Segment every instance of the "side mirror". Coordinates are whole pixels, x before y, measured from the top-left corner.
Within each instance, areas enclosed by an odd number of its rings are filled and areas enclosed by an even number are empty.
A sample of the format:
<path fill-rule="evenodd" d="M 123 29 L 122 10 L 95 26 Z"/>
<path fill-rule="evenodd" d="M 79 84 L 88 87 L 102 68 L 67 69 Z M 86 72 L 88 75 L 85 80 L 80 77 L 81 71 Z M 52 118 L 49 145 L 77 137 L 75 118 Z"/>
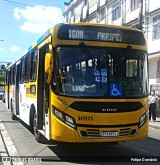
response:
<path fill-rule="evenodd" d="M 48 76 L 47 83 L 50 83 L 51 81 L 53 69 L 53 55 L 52 51 L 53 53 L 52 49 L 52 45 L 50 43 L 49 48 L 49 53 L 46 53 L 45 58 L 45 73 L 48 73 Z"/>

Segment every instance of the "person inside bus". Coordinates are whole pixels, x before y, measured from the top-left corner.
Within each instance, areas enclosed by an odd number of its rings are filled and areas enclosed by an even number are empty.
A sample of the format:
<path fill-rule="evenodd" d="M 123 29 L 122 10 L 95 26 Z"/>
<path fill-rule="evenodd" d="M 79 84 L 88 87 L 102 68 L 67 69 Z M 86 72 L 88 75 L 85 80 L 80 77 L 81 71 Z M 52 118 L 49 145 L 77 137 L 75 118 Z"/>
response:
<path fill-rule="evenodd" d="M 157 95 L 156 95 L 154 90 L 151 90 L 149 98 L 149 104 L 150 102 L 149 111 L 149 119 L 150 121 L 152 116 L 153 121 L 156 121 L 156 104 L 160 99 Z"/>
<path fill-rule="evenodd" d="M 90 83 L 90 85 L 94 83 L 95 83 L 95 79 L 93 71 L 94 73 L 94 71 L 93 67 L 89 67 L 89 65 L 86 69 L 86 73 L 85 78 L 84 77 L 85 82 Z"/>

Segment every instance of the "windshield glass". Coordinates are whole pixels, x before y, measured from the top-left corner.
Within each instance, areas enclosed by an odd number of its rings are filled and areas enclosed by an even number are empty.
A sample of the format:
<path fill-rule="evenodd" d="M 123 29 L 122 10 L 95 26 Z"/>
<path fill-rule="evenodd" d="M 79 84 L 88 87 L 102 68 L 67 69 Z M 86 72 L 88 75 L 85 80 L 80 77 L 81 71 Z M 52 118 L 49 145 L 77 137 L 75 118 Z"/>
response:
<path fill-rule="evenodd" d="M 122 98 L 131 97 L 144 97 L 148 95 L 148 88 L 147 65 L 147 53 L 144 51 L 136 50 L 129 47 L 125 49 L 119 48 L 114 48 L 102 47 L 104 48 L 96 47 L 87 47 L 82 41 L 79 46 L 65 47 L 60 46 L 56 48 L 55 54 L 54 75 L 53 74 L 52 88 L 54 92 L 59 94 L 64 95 L 75 97 L 101 97 L 105 98 L 118 97 L 124 97 Z"/>

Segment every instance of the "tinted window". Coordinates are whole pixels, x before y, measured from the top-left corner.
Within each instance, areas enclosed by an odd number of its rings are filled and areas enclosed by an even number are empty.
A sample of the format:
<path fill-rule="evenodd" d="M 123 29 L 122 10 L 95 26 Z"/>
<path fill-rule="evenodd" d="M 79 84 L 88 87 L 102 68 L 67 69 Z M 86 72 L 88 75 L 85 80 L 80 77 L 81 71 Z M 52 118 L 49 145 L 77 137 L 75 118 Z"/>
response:
<path fill-rule="evenodd" d="M 24 79 L 25 69 L 25 63 L 24 56 L 21 60 L 20 69 L 20 83 L 23 83 Z"/>
<path fill-rule="evenodd" d="M 30 57 L 28 53 L 25 58 L 25 82 L 28 82 L 29 81 L 29 77 L 30 65 Z"/>
<path fill-rule="evenodd" d="M 32 81 L 36 80 L 36 74 L 37 60 L 38 50 L 35 50 L 35 51 L 31 53 L 31 63 L 30 67 L 31 65 L 30 70 L 30 80 L 34 80 Z"/>

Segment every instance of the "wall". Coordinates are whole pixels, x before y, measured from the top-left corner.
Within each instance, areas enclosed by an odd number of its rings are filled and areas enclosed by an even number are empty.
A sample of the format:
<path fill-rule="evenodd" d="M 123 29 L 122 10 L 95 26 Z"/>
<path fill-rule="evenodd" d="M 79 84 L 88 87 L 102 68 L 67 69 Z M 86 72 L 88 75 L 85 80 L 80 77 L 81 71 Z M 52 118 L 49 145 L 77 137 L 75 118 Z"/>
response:
<path fill-rule="evenodd" d="M 151 12 L 159 8 L 160 8 L 160 0 L 148 0 L 149 2 L 149 12 Z"/>
<path fill-rule="evenodd" d="M 156 80 L 157 69 L 158 65 L 157 66 L 159 59 L 160 61 L 160 56 L 155 58 L 150 58 L 149 61 L 149 88 L 151 84 L 160 84 L 160 83 L 157 83 Z"/>

